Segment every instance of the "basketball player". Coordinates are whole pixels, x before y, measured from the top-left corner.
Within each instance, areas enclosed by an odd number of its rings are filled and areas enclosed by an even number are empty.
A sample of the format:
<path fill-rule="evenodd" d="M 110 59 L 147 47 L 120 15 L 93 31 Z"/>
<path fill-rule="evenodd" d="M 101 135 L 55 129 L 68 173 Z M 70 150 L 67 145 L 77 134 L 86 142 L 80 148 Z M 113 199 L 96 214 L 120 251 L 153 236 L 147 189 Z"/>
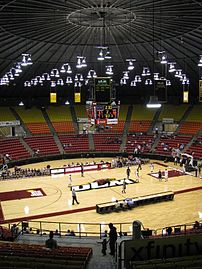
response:
<path fill-rule="evenodd" d="M 168 170 L 166 168 L 164 172 L 165 181 L 168 181 Z"/>

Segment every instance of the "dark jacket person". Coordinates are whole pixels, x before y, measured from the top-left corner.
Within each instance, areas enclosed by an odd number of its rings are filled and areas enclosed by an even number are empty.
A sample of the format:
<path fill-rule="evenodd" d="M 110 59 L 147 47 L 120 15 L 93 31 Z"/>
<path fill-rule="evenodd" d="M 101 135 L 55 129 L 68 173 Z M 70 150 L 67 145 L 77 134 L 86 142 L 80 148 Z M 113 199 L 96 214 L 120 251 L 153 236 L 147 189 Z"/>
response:
<path fill-rule="evenodd" d="M 52 249 L 56 249 L 58 246 L 57 245 L 57 241 L 53 239 L 54 234 L 52 230 L 51 232 L 50 230 L 49 239 L 46 240 L 45 244 L 46 248 Z"/>

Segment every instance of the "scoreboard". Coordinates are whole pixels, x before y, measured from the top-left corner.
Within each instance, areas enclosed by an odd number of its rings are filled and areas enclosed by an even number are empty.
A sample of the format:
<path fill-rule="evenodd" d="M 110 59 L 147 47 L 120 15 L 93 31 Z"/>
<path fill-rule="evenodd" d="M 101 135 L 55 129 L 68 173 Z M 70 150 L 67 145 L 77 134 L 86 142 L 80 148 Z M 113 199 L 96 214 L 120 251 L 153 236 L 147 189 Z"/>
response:
<path fill-rule="evenodd" d="M 96 108 L 96 119 L 114 119 L 118 118 L 118 110 L 117 106 L 107 105 L 97 105 Z"/>
<path fill-rule="evenodd" d="M 94 78 L 94 83 L 95 101 L 98 103 L 109 103 L 111 99 L 112 82 L 110 77 L 96 77 L 98 78 Z"/>
<path fill-rule="evenodd" d="M 106 124 L 116 124 L 118 123 L 119 111 L 120 107 L 120 103 L 118 100 L 118 103 L 114 104 L 105 104 L 107 105 L 102 104 L 98 104 L 94 102 L 86 107 L 87 111 L 88 117 L 92 124 L 101 124 L 99 123 Z"/>

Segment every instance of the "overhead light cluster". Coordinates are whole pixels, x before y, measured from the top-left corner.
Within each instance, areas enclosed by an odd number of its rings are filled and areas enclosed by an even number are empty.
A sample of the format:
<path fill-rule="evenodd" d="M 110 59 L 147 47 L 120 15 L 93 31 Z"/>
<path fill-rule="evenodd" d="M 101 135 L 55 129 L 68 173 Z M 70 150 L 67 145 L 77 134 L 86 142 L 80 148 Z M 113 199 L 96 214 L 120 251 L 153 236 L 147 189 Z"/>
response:
<path fill-rule="evenodd" d="M 165 51 L 159 51 L 158 54 L 160 63 L 167 66 L 168 73 L 172 74 L 173 73 L 175 78 L 179 78 L 180 82 L 184 85 L 189 85 L 190 82 L 189 79 L 183 71 L 182 69 L 177 69 L 176 66 L 176 62 L 169 62 L 168 59 L 167 55 Z M 135 75 L 135 78 L 130 81 L 130 86 L 135 87 L 138 83 L 142 82 L 143 78 L 145 78 L 144 83 L 146 85 L 153 85 L 153 81 L 158 80 L 166 80 L 166 86 L 171 86 L 171 81 L 167 78 L 158 76 L 161 74 L 157 73 L 151 73 L 150 68 L 145 66 L 144 68 L 143 66 L 143 70 L 141 75 Z M 124 74 L 120 81 L 120 85 L 126 85 L 129 80 L 130 80 L 129 73 L 130 70 L 134 70 L 134 65 L 135 59 L 127 59 L 126 61 L 129 63 L 128 68 L 129 71 L 126 71 L 123 72 Z M 202 66 L 202 55 L 200 55 L 200 57 L 198 65 L 199 67 Z M 149 76 L 153 76 L 153 78 L 151 77 Z"/>
<path fill-rule="evenodd" d="M 45 73 L 30 80 L 24 82 L 24 86 L 27 87 L 35 86 L 39 85 L 43 86 L 45 81 L 49 81 L 51 86 L 54 87 L 58 85 L 62 86 L 66 84 L 70 84 L 74 83 L 75 86 L 80 86 L 88 84 L 89 79 L 97 77 L 96 71 L 91 68 L 88 72 L 86 78 L 84 78 L 80 70 L 87 67 L 86 57 L 82 56 L 77 56 L 76 64 L 74 70 L 74 77 L 71 77 L 72 69 L 69 63 L 63 63 L 60 69 L 54 68 L 49 73 Z M 139 83 L 143 82 L 146 85 L 152 85 L 155 80 L 161 80 L 160 73 L 151 73 L 149 66 L 144 66 L 141 74 L 136 74 L 134 79 L 130 79 L 132 72 L 135 68 L 136 59 L 130 58 L 126 59 L 127 65 L 127 71 L 123 71 L 123 75 L 120 81 L 120 85 L 127 85 L 129 81 L 131 86 L 135 87 Z M 22 60 L 20 61 L 5 74 L 0 80 L 0 85 L 7 85 L 22 73 L 22 68 L 32 64 L 31 55 L 29 54 L 22 54 Z M 165 65 L 169 74 L 173 74 L 175 78 L 179 78 L 182 84 L 190 84 L 189 79 L 183 71 L 182 69 L 176 69 L 176 62 L 169 61 L 167 55 L 165 51 L 158 51 L 159 62 L 163 65 Z M 99 54 L 97 60 L 100 61 L 107 59 L 111 59 L 109 47 L 99 46 Z M 114 66 L 110 64 L 106 65 L 106 69 L 105 73 L 109 76 L 113 76 L 114 72 L 113 70 Z M 202 65 L 202 55 L 199 55 L 199 61 L 198 66 L 201 67 Z M 171 85 L 171 81 L 163 77 L 166 81 L 166 85 L 169 86 Z M 63 76 L 68 75 L 65 77 Z"/>
<path fill-rule="evenodd" d="M 99 61 L 110 60 L 112 58 L 111 55 L 109 48 L 105 46 L 98 46 L 97 48 L 101 49 L 99 51 L 99 53 L 97 59 Z"/>
<path fill-rule="evenodd" d="M 0 77 L 0 85 L 9 85 L 10 82 L 15 80 L 15 78 L 20 76 L 20 75 L 23 71 L 22 67 L 25 67 L 33 64 L 31 59 L 31 55 L 29 54 L 22 54 L 22 60 L 16 63 L 1 79 Z"/>
<path fill-rule="evenodd" d="M 84 79 L 83 74 L 79 73 L 75 73 L 74 78 L 71 77 L 72 71 L 72 69 L 69 63 L 64 63 L 61 67 L 60 69 L 54 68 L 50 71 L 50 75 L 49 73 L 43 73 L 41 76 L 37 76 L 29 81 L 25 81 L 24 84 L 25 87 L 37 86 L 38 85 L 43 86 L 46 81 L 49 81 L 51 87 L 55 87 L 58 85 L 63 86 L 66 84 L 74 84 L 75 87 L 80 87 L 84 84 L 87 85 L 89 79 L 92 78 L 97 77 L 95 70 L 89 70 L 86 79 Z M 76 70 L 77 69 L 79 69 L 87 67 L 86 58 L 87 57 L 81 56 L 77 56 Z M 67 75 L 65 78 L 63 76 Z"/>

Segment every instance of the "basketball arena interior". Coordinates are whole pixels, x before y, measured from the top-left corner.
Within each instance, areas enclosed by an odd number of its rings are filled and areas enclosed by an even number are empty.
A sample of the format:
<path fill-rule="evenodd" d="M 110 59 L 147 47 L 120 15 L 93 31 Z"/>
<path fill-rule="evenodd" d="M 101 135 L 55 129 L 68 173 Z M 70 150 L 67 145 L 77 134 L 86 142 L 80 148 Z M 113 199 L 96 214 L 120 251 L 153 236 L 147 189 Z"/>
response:
<path fill-rule="evenodd" d="M 58 0 L 1 0 L 0 5 L 0 224 L 0 268 L 7 269 L 13 268 L 32 269 L 44 268 L 87 269 L 186 268 L 197 269 L 202 268 L 202 129 L 202 0 L 80 0 L 76 1 Z"/>

